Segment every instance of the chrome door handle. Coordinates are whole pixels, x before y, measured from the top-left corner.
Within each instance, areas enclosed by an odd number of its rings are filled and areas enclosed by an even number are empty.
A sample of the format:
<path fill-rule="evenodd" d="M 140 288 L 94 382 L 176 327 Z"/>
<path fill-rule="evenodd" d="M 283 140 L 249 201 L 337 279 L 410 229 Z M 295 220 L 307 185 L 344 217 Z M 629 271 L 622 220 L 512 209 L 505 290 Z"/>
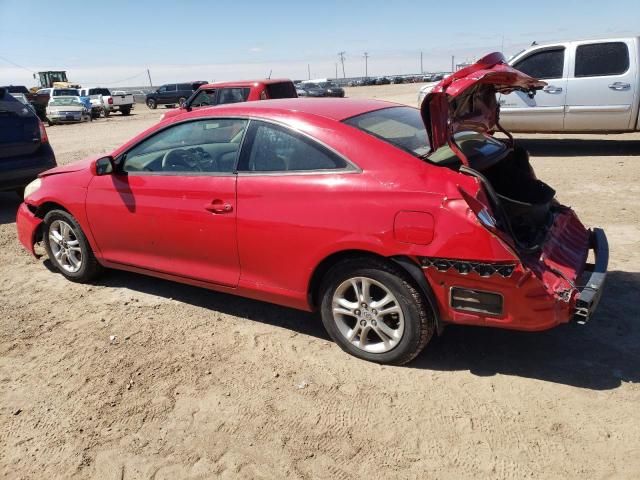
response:
<path fill-rule="evenodd" d="M 630 88 L 630 84 L 629 83 L 619 82 L 615 82 L 607 86 L 611 89 L 620 91 L 622 90 L 626 90 Z"/>
<path fill-rule="evenodd" d="M 552 85 L 549 85 L 543 88 L 543 90 L 544 92 L 549 93 L 560 93 L 564 90 L 560 87 L 556 87 Z"/>

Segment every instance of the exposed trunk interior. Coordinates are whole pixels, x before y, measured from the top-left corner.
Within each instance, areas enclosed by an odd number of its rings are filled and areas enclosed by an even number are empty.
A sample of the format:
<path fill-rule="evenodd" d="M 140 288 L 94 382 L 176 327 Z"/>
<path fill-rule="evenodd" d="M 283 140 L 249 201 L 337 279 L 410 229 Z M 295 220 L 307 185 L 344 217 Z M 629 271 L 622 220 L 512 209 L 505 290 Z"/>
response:
<path fill-rule="evenodd" d="M 461 169 L 478 176 L 484 183 L 489 197 L 493 202 L 492 209 L 496 215 L 500 229 L 513 237 L 517 245 L 529 251 L 539 246 L 552 222 L 555 190 L 537 178 L 529 162 L 529 156 L 526 150 L 516 145 L 509 140 L 500 140 L 486 134 L 472 131 L 455 133 L 452 145 L 443 146 L 428 157 L 430 161 L 457 171 Z M 459 155 L 455 154 L 453 149 L 458 149 L 466 158 L 469 167 L 464 167 Z"/>
<path fill-rule="evenodd" d="M 491 185 L 499 200 L 501 209 L 509 224 L 508 228 L 513 236 L 517 243 L 527 248 L 533 248 L 539 245 L 553 221 L 552 216 L 552 207 L 554 203 L 555 190 L 537 178 L 529 162 L 529 154 L 520 147 L 515 147 L 499 162 L 480 172 L 484 175 Z"/>

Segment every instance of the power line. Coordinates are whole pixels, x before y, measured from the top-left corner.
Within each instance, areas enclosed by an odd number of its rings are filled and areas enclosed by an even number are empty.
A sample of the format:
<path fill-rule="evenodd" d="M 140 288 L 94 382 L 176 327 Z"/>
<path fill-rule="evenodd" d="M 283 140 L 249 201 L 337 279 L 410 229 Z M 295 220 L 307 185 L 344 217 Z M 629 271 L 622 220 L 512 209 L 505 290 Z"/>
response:
<path fill-rule="evenodd" d="M 18 64 L 6 58 L 7 57 L 0 56 L 0 60 L 1 59 L 10 64 L 17 67 L 30 72 L 31 73 L 35 73 L 34 71 L 28 68 Z"/>

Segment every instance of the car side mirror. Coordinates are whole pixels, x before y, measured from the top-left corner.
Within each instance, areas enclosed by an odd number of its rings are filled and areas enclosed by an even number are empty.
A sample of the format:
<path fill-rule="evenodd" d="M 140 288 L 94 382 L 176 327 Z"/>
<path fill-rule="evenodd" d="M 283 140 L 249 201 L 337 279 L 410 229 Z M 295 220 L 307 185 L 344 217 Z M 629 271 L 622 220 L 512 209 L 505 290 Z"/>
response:
<path fill-rule="evenodd" d="M 94 173 L 96 176 L 100 176 L 112 174 L 114 170 L 113 163 L 113 158 L 109 156 L 97 159 L 94 163 Z"/>

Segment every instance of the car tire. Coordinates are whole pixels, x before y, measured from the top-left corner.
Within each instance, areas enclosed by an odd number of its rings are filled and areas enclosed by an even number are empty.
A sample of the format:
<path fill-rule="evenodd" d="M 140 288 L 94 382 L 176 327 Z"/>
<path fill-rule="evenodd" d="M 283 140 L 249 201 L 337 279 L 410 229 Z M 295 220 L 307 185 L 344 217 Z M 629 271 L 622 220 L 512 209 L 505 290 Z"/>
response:
<path fill-rule="evenodd" d="M 110 113 L 110 109 L 106 108 L 103 111 L 104 118 L 108 118 L 109 117 L 111 112 Z"/>
<path fill-rule="evenodd" d="M 120 111 L 123 116 L 127 116 L 130 115 L 131 109 L 127 108 L 122 108 Z"/>
<path fill-rule="evenodd" d="M 101 265 L 97 261 L 89 243 L 80 226 L 74 217 L 64 210 L 52 210 L 45 215 L 44 219 L 43 242 L 49 259 L 55 268 L 64 276 L 71 281 L 83 283 L 89 281 L 102 271 Z"/>
<path fill-rule="evenodd" d="M 380 259 L 359 258 L 343 261 L 330 269 L 324 277 L 320 288 L 321 296 L 321 315 L 324 326 L 331 337 L 344 351 L 364 360 L 385 364 L 402 365 L 414 359 L 429 342 L 435 331 L 435 315 L 429 304 L 408 274 L 395 265 Z M 356 286 L 362 295 L 357 299 Z M 368 288 L 363 288 L 366 281 Z"/>
<path fill-rule="evenodd" d="M 182 107 L 185 103 L 187 99 L 184 97 L 180 97 L 178 101 L 178 107 Z"/>
<path fill-rule="evenodd" d="M 152 99 L 147 99 L 146 102 L 147 107 L 151 109 L 155 109 L 157 108 L 157 104 L 156 100 Z"/>

